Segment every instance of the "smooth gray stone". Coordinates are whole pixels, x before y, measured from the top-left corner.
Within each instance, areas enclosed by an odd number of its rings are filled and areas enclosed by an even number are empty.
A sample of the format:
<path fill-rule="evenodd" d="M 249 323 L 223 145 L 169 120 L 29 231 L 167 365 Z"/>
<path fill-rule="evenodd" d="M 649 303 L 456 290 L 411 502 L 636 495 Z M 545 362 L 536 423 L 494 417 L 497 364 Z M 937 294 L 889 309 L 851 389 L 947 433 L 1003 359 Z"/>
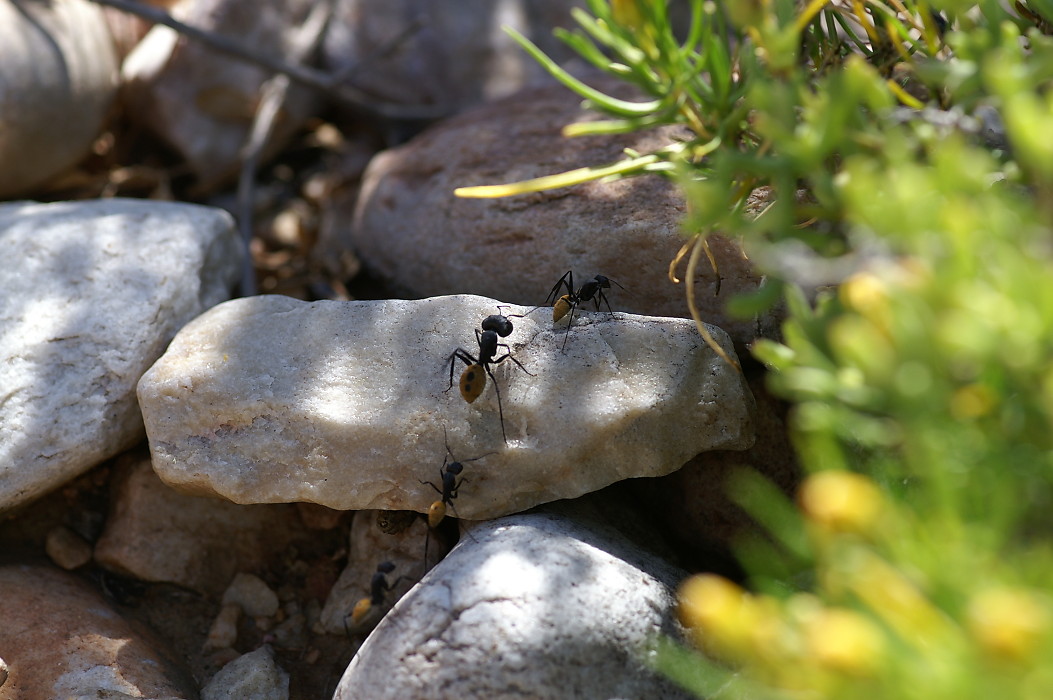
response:
<path fill-rule="evenodd" d="M 222 210 L 193 205 L 137 200 L 106 200 L 47 204 L 20 202 L 0 205 L 0 248 L 10 262 L 0 267 L 0 512 L 37 498 L 141 440 L 144 428 L 134 392 L 138 380 L 160 355 L 183 324 L 226 298 L 240 271 L 241 249 L 231 216 Z"/>

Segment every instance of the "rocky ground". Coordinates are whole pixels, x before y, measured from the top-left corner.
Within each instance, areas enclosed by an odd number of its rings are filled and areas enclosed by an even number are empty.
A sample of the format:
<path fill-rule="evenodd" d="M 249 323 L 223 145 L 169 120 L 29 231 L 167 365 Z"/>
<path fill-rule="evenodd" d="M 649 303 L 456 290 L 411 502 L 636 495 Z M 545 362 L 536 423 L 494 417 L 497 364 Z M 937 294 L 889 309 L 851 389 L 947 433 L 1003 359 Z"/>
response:
<path fill-rule="evenodd" d="M 533 73 L 488 32 L 477 46 L 461 40 L 482 17 L 438 6 L 423 10 L 429 32 L 390 61 L 377 61 L 361 82 L 381 104 L 442 105 L 450 114 L 406 140 L 423 122 L 355 114 L 299 97 L 252 192 L 251 286 L 245 287 L 242 244 L 231 212 L 245 220 L 233 182 L 248 120 L 232 130 L 227 95 L 253 93 L 243 73 L 222 94 L 201 77 L 221 74 L 224 61 L 187 50 L 147 71 L 162 38 L 127 39 L 120 108 L 113 110 L 73 166 L 48 180 L 28 171 L 4 194 L 49 202 L 0 204 L 0 240 L 12 263 L 0 270 L 0 593 L 5 603 L 0 632 L 0 698 L 97 697 L 547 697 L 680 697 L 646 661 L 656 634 L 677 635 L 672 590 L 688 570 L 734 571 L 724 549 L 749 523 L 723 492 L 724 479 L 739 466 L 752 466 L 789 490 L 796 476 L 779 403 L 768 396 L 746 350 L 753 337 L 774 334 L 779 317 L 733 319 L 722 300 L 762 285 L 733 241 L 714 239 L 721 277 L 706 268 L 696 281 L 702 310 L 724 348 L 745 362 L 741 375 L 702 342 L 667 268 L 682 244 L 683 198 L 660 178 L 610 182 L 499 201 L 455 200 L 453 187 L 506 181 L 614 160 L 625 147 L 648 150 L 670 134 L 562 139 L 560 126 L 585 116 L 576 98 L 559 86 L 522 87 Z M 480 397 L 468 404 L 455 386 L 465 363 L 446 364 L 455 348 L 480 356 L 480 323 L 490 314 L 507 314 L 516 328 L 500 339 L 517 362 L 496 363 Z M 571 322 L 554 323 L 544 297 L 569 268 L 579 286 L 599 272 L 619 283 L 606 292 L 613 314 L 583 302 Z M 424 516 L 440 495 L 450 462 L 463 463 L 465 479 L 434 530 Z M 374 42 L 397 33 L 392 12 L 337 23 Z M 247 22 L 235 3 L 216 3 L 212 16 L 189 3 L 188 19 Z M 324 36 L 333 67 L 360 60 L 335 30 Z M 260 19 L 298 28 L 311 3 L 287 4 L 293 18 Z M 273 50 L 291 58 L 298 44 L 290 37 Z M 456 44 L 456 62 L 428 60 Z M 537 3 L 565 18 L 566 3 Z"/>

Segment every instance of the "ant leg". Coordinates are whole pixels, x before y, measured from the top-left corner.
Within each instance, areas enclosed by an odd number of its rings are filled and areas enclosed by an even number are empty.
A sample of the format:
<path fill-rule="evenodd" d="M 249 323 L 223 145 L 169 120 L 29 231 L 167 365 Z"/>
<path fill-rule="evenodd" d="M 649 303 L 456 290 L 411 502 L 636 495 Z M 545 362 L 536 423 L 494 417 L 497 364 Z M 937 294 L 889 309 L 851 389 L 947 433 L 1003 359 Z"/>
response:
<path fill-rule="evenodd" d="M 576 308 L 576 304 L 571 305 L 570 316 L 567 327 L 565 331 L 565 336 L 564 341 L 561 348 L 561 353 L 565 353 L 565 349 L 567 342 L 569 338 L 569 332 L 571 328 L 573 322 L 573 318 Z"/>
<path fill-rule="evenodd" d="M 404 580 L 412 580 L 412 577 L 405 575 L 401 575 L 394 582 L 389 583 L 385 580 L 384 585 L 385 591 L 390 591 L 394 589 L 398 584 Z"/>
<path fill-rule="evenodd" d="M 572 295 L 574 294 L 572 270 L 568 270 L 559 280 L 550 292 L 545 301 L 545 305 L 552 305 L 559 297 L 559 291 L 565 286 L 568 294 Z"/>
<path fill-rule="evenodd" d="M 596 308 L 598 312 L 600 310 L 599 305 L 601 299 L 606 305 L 610 314 L 613 315 L 613 310 L 612 310 L 608 299 L 601 289 L 597 295 L 596 302 Z"/>
<path fill-rule="evenodd" d="M 501 425 L 503 439 L 506 444 L 508 443 L 503 416 L 503 410 L 500 392 L 498 384 L 493 374 L 488 365 L 483 365 L 486 372 L 490 377 L 493 383 L 499 406 L 499 417 Z"/>
<path fill-rule="evenodd" d="M 428 485 L 439 494 L 442 495 L 442 491 L 431 482 L 430 481 L 418 480 L 421 484 L 425 484 Z"/>
<path fill-rule="evenodd" d="M 468 481 L 467 477 L 462 477 L 450 491 L 449 496 L 451 508 L 453 507 L 452 500 L 453 499 L 457 498 L 459 489 L 464 482 Z"/>
<path fill-rule="evenodd" d="M 431 535 L 431 527 L 425 527 L 426 535 L 424 555 L 423 564 L 423 569 L 425 574 L 428 572 L 429 568 L 428 556 L 429 546 Z"/>
<path fill-rule="evenodd" d="M 521 362 L 516 359 L 509 351 L 503 356 L 493 361 L 492 364 L 499 364 L 504 361 L 510 359 L 523 371 L 530 376 L 536 376 L 536 374 L 532 373 L 523 366 Z M 502 344 L 502 346 L 508 349 L 507 345 Z M 468 462 L 473 460 L 464 460 Z"/>
<path fill-rule="evenodd" d="M 449 378 L 449 386 L 447 390 L 444 391 L 448 392 L 452 388 L 454 369 L 455 365 L 455 361 L 458 356 L 456 350 L 448 359 L 450 367 Z"/>
<path fill-rule="evenodd" d="M 449 356 L 448 360 L 450 365 L 449 380 L 449 385 L 447 390 L 444 390 L 444 393 L 448 392 L 452 387 L 454 370 L 455 366 L 455 362 L 458 358 L 467 365 L 477 364 L 475 358 L 462 348 L 458 348 Z"/>

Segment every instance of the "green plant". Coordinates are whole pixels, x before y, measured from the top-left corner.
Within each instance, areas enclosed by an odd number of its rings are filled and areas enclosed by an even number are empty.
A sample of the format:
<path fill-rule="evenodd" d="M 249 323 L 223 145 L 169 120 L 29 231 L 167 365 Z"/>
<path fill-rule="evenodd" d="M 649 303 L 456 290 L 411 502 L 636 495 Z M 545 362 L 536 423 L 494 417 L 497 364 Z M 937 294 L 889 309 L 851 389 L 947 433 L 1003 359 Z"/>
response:
<path fill-rule="evenodd" d="M 1053 147 L 1053 3 L 846 0 L 838 3 L 767 0 L 691 2 L 692 20 L 679 41 L 663 1 L 589 1 L 589 13 L 577 13 L 582 32 L 562 36 L 592 63 L 637 85 L 646 98 L 637 103 L 613 100 L 573 80 L 520 38 L 526 48 L 610 120 L 566 127 L 568 135 L 682 123 L 692 137 L 651 154 L 629 154 L 618 163 L 460 195 L 500 196 L 594 179 L 655 173 L 676 179 L 688 197 L 688 280 L 714 230 L 739 236 L 754 262 L 775 282 L 765 294 L 732 303 L 751 312 L 782 292 L 790 310 L 782 342 L 757 341 L 753 353 L 770 367 L 769 386 L 793 402 L 792 436 L 809 477 L 792 505 L 757 477 L 743 474 L 734 494 L 772 536 L 743 542 L 736 552 L 749 572 L 746 588 L 706 574 L 684 584 L 681 611 L 703 653 L 668 644 L 659 663 L 673 677 L 704 694 L 786 698 L 1044 698 L 1053 696 L 1053 518 Z M 771 188 L 771 204 L 757 216 L 746 215 L 746 196 L 760 186 Z"/>

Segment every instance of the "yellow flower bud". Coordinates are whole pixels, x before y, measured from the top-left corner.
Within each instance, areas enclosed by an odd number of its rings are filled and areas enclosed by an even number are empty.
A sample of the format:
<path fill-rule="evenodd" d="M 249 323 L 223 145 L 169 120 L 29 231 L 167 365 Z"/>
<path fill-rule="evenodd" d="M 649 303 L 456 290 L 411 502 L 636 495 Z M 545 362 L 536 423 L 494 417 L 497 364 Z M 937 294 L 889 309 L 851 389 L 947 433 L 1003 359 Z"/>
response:
<path fill-rule="evenodd" d="M 882 632 L 871 620 L 852 610 L 831 607 L 809 617 L 804 626 L 804 632 L 809 653 L 818 665 L 830 670 L 852 676 L 870 676 L 876 671 L 882 659 L 885 647 L 885 642 Z"/>
<path fill-rule="evenodd" d="M 1050 610 L 1048 604 L 1033 592 L 1021 589 L 993 588 L 979 593 L 970 601 L 967 611 L 967 621 L 970 632 L 979 645 L 991 656 L 1002 661 L 1025 661 L 1048 634 L 1050 623 Z"/>
<path fill-rule="evenodd" d="M 638 0 L 611 0 L 612 15 L 617 22 L 624 27 L 635 28 L 640 26 L 642 22 L 642 18 L 637 4 Z"/>
<path fill-rule="evenodd" d="M 682 624 L 689 627 L 710 628 L 718 621 L 736 613 L 742 603 L 745 592 L 739 586 L 725 578 L 711 574 L 700 574 L 691 577 L 681 584 L 678 594 L 679 616 Z"/>
<path fill-rule="evenodd" d="M 711 574 L 699 574 L 688 579 L 681 585 L 678 594 L 678 614 L 682 623 L 696 631 L 696 641 L 702 646 L 716 652 L 739 657 L 747 651 L 755 608 L 753 598 L 736 584 L 722 577 Z"/>
<path fill-rule="evenodd" d="M 849 308 L 854 310 L 865 316 L 870 316 L 884 311 L 888 302 L 887 284 L 871 272 L 860 272 L 847 279 L 838 290 L 843 303 Z"/>
<path fill-rule="evenodd" d="M 860 550 L 856 552 L 851 562 L 846 562 L 842 570 L 843 583 L 877 616 L 902 638 L 919 647 L 927 647 L 941 644 L 956 634 L 943 611 L 929 600 L 920 586 L 922 582 L 912 581 L 905 572 L 869 552 Z"/>
<path fill-rule="evenodd" d="M 997 399 L 992 390 L 981 384 L 971 384 L 957 389 L 951 398 L 950 406 L 951 414 L 959 420 L 967 420 L 979 418 L 989 414 L 994 407 Z"/>
<path fill-rule="evenodd" d="M 861 475 L 844 471 L 824 471 L 809 477 L 802 486 L 798 497 L 801 507 L 809 519 L 829 531 L 866 533 L 873 530 L 885 503 L 879 488 L 869 479 Z"/>

